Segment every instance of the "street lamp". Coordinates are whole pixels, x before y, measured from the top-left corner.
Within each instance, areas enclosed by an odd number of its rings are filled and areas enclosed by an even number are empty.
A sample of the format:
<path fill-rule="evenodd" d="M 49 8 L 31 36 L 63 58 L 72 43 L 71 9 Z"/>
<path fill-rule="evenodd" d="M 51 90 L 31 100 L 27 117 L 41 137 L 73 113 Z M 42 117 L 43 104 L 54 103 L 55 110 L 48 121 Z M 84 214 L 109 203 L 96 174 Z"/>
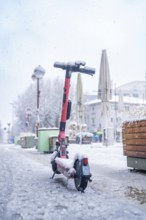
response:
<path fill-rule="evenodd" d="M 38 130 L 40 122 L 39 111 L 39 101 L 40 95 L 39 84 L 39 80 L 42 79 L 43 75 L 44 77 L 45 72 L 44 67 L 43 69 L 40 65 L 34 69 L 34 72 L 32 76 L 32 79 L 37 81 L 37 115 L 36 130 L 36 134 L 38 137 Z"/>

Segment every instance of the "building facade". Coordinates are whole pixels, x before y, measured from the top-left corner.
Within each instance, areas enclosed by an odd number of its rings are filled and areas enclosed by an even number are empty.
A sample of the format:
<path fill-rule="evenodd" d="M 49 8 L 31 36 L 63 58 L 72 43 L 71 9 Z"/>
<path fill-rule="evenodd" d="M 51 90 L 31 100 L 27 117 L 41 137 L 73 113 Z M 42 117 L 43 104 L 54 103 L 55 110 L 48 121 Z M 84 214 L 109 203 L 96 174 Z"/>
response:
<path fill-rule="evenodd" d="M 112 95 L 112 99 L 110 100 L 109 101 L 109 112 L 108 116 L 109 126 L 113 128 L 115 139 L 120 139 L 121 141 L 121 129 L 123 121 L 129 120 L 129 119 L 133 120 L 135 118 L 140 118 L 145 116 L 146 112 L 145 90 L 146 89 L 145 84 L 146 83 L 142 81 L 131 82 L 117 88 L 114 92 L 115 95 Z M 84 106 L 85 122 L 88 126 L 88 130 L 93 133 L 97 131 L 100 128 L 102 128 L 101 115 L 101 104 L 102 106 L 101 100 L 95 99 L 85 102 Z"/>

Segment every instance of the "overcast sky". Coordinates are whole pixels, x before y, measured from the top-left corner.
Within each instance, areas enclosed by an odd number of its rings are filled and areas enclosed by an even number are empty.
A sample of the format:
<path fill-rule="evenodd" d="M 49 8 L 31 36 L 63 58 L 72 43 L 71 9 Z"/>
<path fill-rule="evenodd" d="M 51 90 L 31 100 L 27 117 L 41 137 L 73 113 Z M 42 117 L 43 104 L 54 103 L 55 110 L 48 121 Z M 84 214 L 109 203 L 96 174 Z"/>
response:
<path fill-rule="evenodd" d="M 84 90 L 92 91 L 97 89 L 98 85 L 99 69 L 102 49 L 106 49 L 109 63 L 111 80 L 118 86 L 131 81 L 140 80 L 145 80 L 146 64 L 146 0 L 53 0 L 0 0 L 0 99 L 1 103 L 0 112 L 0 119 L 3 124 L 11 121 L 12 113 L 12 107 L 10 103 L 16 100 L 18 95 L 23 93 L 32 82 L 31 78 L 34 68 L 40 64 L 46 71 L 44 79 L 51 78 L 58 76 L 64 77 L 63 71 L 53 68 L 54 61 L 63 61 L 65 62 L 79 60 L 85 61 L 87 65 L 96 68 L 96 75 L 92 77 L 86 75 L 82 76 Z M 76 79 L 76 73 L 72 78 L 74 82 Z"/>

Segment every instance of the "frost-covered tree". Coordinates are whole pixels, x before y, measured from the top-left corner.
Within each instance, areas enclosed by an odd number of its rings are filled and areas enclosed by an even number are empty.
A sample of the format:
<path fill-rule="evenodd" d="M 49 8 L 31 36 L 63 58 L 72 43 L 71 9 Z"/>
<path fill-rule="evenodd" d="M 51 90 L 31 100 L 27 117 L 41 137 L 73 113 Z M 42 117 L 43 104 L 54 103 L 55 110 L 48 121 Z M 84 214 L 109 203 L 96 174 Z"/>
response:
<path fill-rule="evenodd" d="M 0 142 L 2 142 L 3 136 L 2 138 L 3 134 L 3 131 L 1 121 L 0 123 Z"/>
<path fill-rule="evenodd" d="M 34 131 L 35 113 L 35 98 L 34 100 L 35 93 L 35 89 L 33 85 L 32 85 L 28 87 L 28 88 L 22 95 L 18 96 L 17 101 L 15 103 L 15 113 L 17 120 L 15 122 L 15 131 L 17 127 L 18 132 L 19 131 L 26 131 L 31 130 L 29 131 Z M 27 114 L 27 110 L 28 108 L 30 109 L 30 113 L 31 113 L 29 116 L 29 124 L 27 124 L 28 118 Z"/>
<path fill-rule="evenodd" d="M 40 95 L 40 116 L 41 126 L 44 127 L 58 127 L 59 114 L 60 112 L 61 107 L 61 103 L 63 87 L 63 82 L 59 79 L 56 78 L 55 80 L 51 81 L 48 80 L 43 83 Z"/>
<path fill-rule="evenodd" d="M 60 118 L 62 103 L 63 89 L 64 85 L 64 81 L 59 78 L 55 78 L 57 79 L 43 81 L 42 79 L 40 82 L 40 98 L 39 107 L 40 123 L 40 127 L 59 127 Z M 37 96 L 36 85 L 35 83 L 31 85 L 30 85 L 26 91 L 21 95 L 18 98 L 16 102 L 15 112 L 17 120 L 15 122 L 15 132 L 17 129 L 17 133 L 19 133 L 23 131 L 28 131 L 35 132 L 36 118 L 37 117 L 36 113 L 37 107 L 36 109 Z M 71 100 L 74 96 L 74 86 L 72 86 L 70 91 Z M 30 114 L 28 119 L 27 113 L 27 109 L 29 108 L 30 110 Z"/>

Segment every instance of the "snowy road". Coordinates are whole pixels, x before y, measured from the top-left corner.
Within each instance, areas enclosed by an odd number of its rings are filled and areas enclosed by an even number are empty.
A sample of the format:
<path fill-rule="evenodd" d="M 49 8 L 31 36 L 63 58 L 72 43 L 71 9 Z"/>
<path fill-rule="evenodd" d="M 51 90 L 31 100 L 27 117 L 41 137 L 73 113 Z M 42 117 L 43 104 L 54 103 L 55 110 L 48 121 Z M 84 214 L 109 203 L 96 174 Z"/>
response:
<path fill-rule="evenodd" d="M 93 181 L 86 190 L 85 193 L 81 193 L 77 192 L 74 186 L 73 180 L 69 180 L 67 187 L 66 184 L 66 178 L 61 175 L 55 176 L 55 179 L 50 179 L 52 172 L 50 164 L 50 154 L 42 154 L 34 149 L 23 149 L 19 146 L 11 145 L 0 145 L 0 220 L 54 220 L 57 216 L 57 220 L 69 219 L 72 220 L 82 220 L 97 219 L 102 220 L 106 219 L 111 220 L 125 219 L 129 220 L 142 219 L 146 219 L 146 210 L 145 201 L 146 197 L 145 192 L 145 188 L 146 174 L 132 173 L 128 171 L 124 161 L 125 159 L 121 154 L 121 149 L 117 148 L 106 148 L 87 146 L 72 145 L 69 147 L 70 151 L 70 156 L 72 157 L 75 151 L 81 150 L 88 154 L 90 163 L 92 159 L 91 169 L 93 176 Z M 143 202 L 139 201 L 134 190 L 138 190 L 142 193 L 141 198 L 143 195 Z M 128 175 L 131 178 L 128 180 Z"/>

